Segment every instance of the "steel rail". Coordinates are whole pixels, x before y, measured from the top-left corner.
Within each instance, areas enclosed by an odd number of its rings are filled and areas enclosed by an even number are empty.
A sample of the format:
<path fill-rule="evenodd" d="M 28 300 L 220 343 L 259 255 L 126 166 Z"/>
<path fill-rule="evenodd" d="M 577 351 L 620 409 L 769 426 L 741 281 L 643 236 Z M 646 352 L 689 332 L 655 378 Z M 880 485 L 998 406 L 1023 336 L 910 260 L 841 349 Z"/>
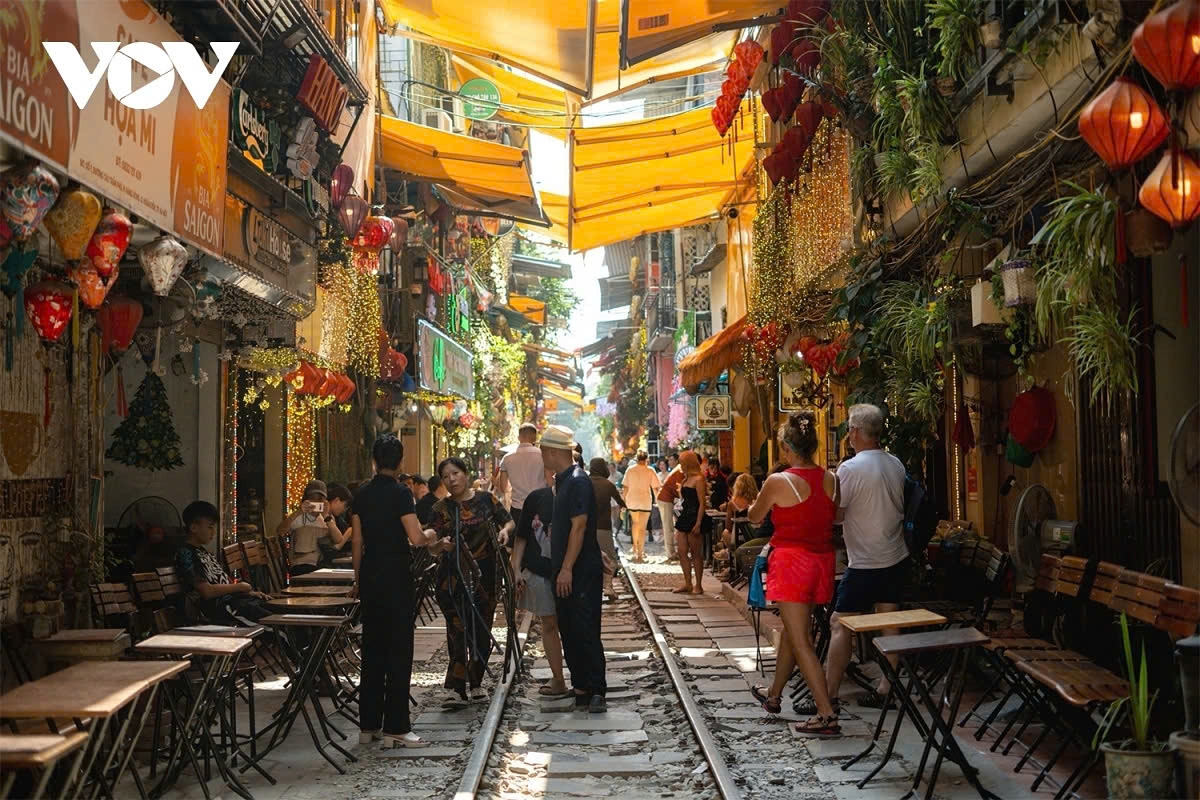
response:
<path fill-rule="evenodd" d="M 455 800 L 474 800 L 483 777 L 499 725 L 503 717 L 504 710 L 509 693 L 519 669 L 515 665 L 502 683 L 498 683 L 479 731 L 474 740 L 471 754 L 455 794 Z M 531 612 L 525 611 L 518 627 L 519 631 L 520 651 L 517 655 L 517 665 L 523 656 L 525 645 L 528 640 L 533 617 Z"/>
<path fill-rule="evenodd" d="M 651 630 L 652 637 L 666 667 L 676 693 L 679 697 L 687 718 L 700 745 L 702 754 L 709 765 L 718 790 L 724 800 L 741 800 L 742 795 L 721 753 L 720 748 L 703 718 L 701 710 L 687 689 L 686 679 L 678 665 L 662 630 L 623 553 L 618 553 L 625 575 Z"/>

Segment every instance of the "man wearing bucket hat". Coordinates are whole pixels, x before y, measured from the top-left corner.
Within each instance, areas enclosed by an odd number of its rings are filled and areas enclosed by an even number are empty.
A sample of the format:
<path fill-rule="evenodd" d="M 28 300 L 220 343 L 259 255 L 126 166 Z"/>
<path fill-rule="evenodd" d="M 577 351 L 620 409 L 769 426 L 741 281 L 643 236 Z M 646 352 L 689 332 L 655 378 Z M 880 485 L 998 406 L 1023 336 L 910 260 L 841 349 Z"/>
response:
<path fill-rule="evenodd" d="M 341 548 L 350 538 L 349 531 L 343 533 L 336 521 L 336 515 L 345 509 L 343 501 L 340 508 L 335 509 L 329 501 L 326 483 L 320 480 L 312 480 L 305 486 L 301 507 L 280 524 L 277 534 L 289 536 L 288 554 L 290 575 L 296 576 L 317 570 L 322 555 L 321 544 L 327 541 L 334 550 Z"/>
<path fill-rule="evenodd" d="M 551 557 L 557 601 L 557 614 L 565 659 L 571 673 L 577 708 L 599 713 L 606 712 L 605 658 L 601 638 L 601 615 L 603 564 L 597 537 L 597 508 L 591 479 L 575 461 L 575 444 L 573 430 L 562 426 L 549 426 L 543 433 L 539 444 L 546 468 L 555 472 L 553 512 L 551 522 Z"/>

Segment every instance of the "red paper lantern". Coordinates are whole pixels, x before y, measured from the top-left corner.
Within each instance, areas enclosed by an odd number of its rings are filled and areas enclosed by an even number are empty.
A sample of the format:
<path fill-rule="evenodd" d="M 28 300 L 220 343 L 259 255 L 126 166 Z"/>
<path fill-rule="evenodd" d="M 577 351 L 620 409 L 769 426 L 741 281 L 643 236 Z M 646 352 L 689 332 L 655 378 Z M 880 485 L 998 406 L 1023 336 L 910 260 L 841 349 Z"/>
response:
<path fill-rule="evenodd" d="M 824 20 L 829 11 L 830 5 L 829 0 L 789 0 L 786 11 L 787 18 L 805 26 L 815 26 Z"/>
<path fill-rule="evenodd" d="M 756 41 L 752 39 L 746 39 L 734 47 L 734 54 L 737 60 L 747 63 L 748 69 L 748 74 L 752 75 L 762 61 L 765 56 L 762 46 Z"/>
<path fill-rule="evenodd" d="M 71 320 L 73 309 L 73 289 L 65 283 L 49 280 L 44 280 L 31 285 L 25 289 L 24 296 L 25 311 L 38 335 L 46 342 L 56 342 L 62 335 Z"/>
<path fill-rule="evenodd" d="M 1175 228 L 1182 228 L 1200 216 L 1200 166 L 1195 157 L 1180 150 L 1166 152 L 1139 191 L 1139 200 L 1142 206 L 1152 213 L 1168 222 Z"/>
<path fill-rule="evenodd" d="M 1181 0 L 1148 18 L 1135 30 L 1132 39 L 1132 49 L 1135 57 L 1166 89 L 1173 91 L 1193 89 L 1200 85 L 1200 3 L 1195 0 Z"/>
<path fill-rule="evenodd" d="M 86 248 L 85 257 L 93 266 L 100 277 L 107 279 L 117 267 L 129 245 L 133 227 L 131 222 L 127 216 L 112 209 L 106 209 Z"/>
<path fill-rule="evenodd" d="M 788 72 L 784 77 L 782 88 L 783 88 L 782 118 L 785 120 L 791 117 L 803 98 L 804 84 L 800 77 Z"/>
<path fill-rule="evenodd" d="M 338 403 L 343 404 L 347 403 L 353 396 L 356 390 L 356 385 L 353 380 L 343 373 L 340 377 L 340 387 L 336 397 Z"/>
<path fill-rule="evenodd" d="M 123 353 L 131 346 L 134 336 L 145 312 L 141 302 L 126 296 L 112 296 L 97 310 L 97 322 L 100 328 L 102 353 L 108 354 L 110 351 L 119 354 Z"/>
<path fill-rule="evenodd" d="M 407 220 L 401 217 L 393 217 L 391 220 L 393 224 L 393 231 L 389 238 L 388 243 L 389 248 L 397 255 L 401 253 L 407 241 L 408 231 L 409 225 Z"/>
<path fill-rule="evenodd" d="M 334 169 L 330 185 L 330 200 L 335 209 L 339 208 L 353 187 L 354 177 L 354 170 L 348 164 L 341 164 Z"/>
<path fill-rule="evenodd" d="M 770 38 L 771 61 L 774 65 L 778 65 L 782 54 L 789 50 L 795 38 L 797 27 L 794 21 L 784 19 L 773 29 Z"/>
<path fill-rule="evenodd" d="M 69 269 L 70 280 L 77 286 L 81 303 L 89 309 L 95 310 L 101 307 L 109 290 L 116 280 L 105 282 L 93 265 L 86 261 L 79 261 Z"/>
<path fill-rule="evenodd" d="M 389 349 L 381 360 L 381 379 L 387 381 L 398 381 L 402 380 L 406 370 L 408 362 L 406 357 L 403 353 L 389 347 Z"/>
<path fill-rule="evenodd" d="M 799 127 L 793 127 L 786 132 L 778 147 L 780 151 L 796 163 L 797 172 L 802 165 L 804 156 L 813 138 L 803 129 Z"/>
<path fill-rule="evenodd" d="M 297 394 L 306 395 L 311 395 L 316 393 L 323 379 L 321 372 L 307 361 L 302 361 L 298 368 L 284 376 L 284 380 L 291 385 Z"/>
<path fill-rule="evenodd" d="M 810 139 L 814 136 L 824 116 L 824 110 L 820 103 L 812 102 L 805 102 L 798 105 L 794 115 L 796 127 L 804 130 Z"/>
<path fill-rule="evenodd" d="M 815 337 L 808 335 L 800 338 L 796 343 L 793 349 L 793 352 L 803 355 L 814 345 L 818 343 Z"/>
<path fill-rule="evenodd" d="M 764 158 L 762 164 L 765 171 L 772 184 L 777 184 L 786 178 L 794 163 L 790 157 L 783 153 L 779 152 L 773 152 Z"/>
<path fill-rule="evenodd" d="M 1081 136 L 1111 169 L 1123 169 L 1139 161 L 1164 142 L 1170 131 L 1169 122 L 1151 95 L 1131 80 L 1121 77 L 1090 102 L 1082 111 L 1078 123 Z"/>
<path fill-rule="evenodd" d="M 791 53 L 797 72 L 808 74 L 816 70 L 820 63 L 821 59 L 820 49 L 812 39 L 802 37 L 791 49 Z"/>
<path fill-rule="evenodd" d="M 321 381 L 316 393 L 319 396 L 325 398 L 331 398 L 335 397 L 340 388 L 339 374 L 331 370 L 326 369 L 318 370 L 321 375 Z"/>
<path fill-rule="evenodd" d="M 763 107 L 773 122 L 778 122 L 782 116 L 784 93 L 782 88 L 774 88 L 763 92 L 761 96 Z"/>

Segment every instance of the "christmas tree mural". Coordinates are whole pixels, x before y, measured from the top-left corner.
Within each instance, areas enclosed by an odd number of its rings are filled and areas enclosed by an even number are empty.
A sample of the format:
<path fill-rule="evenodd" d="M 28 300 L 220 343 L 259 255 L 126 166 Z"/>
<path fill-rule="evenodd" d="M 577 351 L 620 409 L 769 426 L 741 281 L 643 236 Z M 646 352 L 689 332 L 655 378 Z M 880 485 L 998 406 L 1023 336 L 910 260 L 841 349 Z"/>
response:
<path fill-rule="evenodd" d="M 152 371 L 148 371 L 130 406 L 128 416 L 118 427 L 114 433 L 112 443 L 107 452 L 107 457 L 128 466 L 153 471 L 174 469 L 183 465 L 180 450 L 180 439 L 175 429 L 165 387 L 160 377 Z"/>

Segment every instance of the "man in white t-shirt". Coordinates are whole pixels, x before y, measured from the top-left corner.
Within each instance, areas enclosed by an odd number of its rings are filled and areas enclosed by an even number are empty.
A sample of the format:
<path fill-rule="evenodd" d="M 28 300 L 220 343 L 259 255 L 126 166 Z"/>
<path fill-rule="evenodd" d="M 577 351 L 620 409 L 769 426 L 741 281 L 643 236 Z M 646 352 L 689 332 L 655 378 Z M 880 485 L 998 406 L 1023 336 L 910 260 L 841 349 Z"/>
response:
<path fill-rule="evenodd" d="M 537 439 L 537 427 L 531 423 L 523 423 L 518 430 L 519 443 L 517 449 L 503 458 L 499 464 L 496 488 L 498 496 L 503 497 L 507 490 L 511 487 L 511 514 L 518 520 L 526 497 L 535 490 L 547 487 L 544 475 L 544 465 L 541 451 L 535 443 Z"/>
<path fill-rule="evenodd" d="M 850 631 L 837 622 L 840 617 L 856 614 L 899 610 L 910 569 L 909 556 L 903 532 L 905 467 L 901 461 L 879 447 L 884 424 L 882 411 L 874 405 L 861 404 L 850 407 L 848 440 L 856 455 L 843 462 L 837 470 L 840 513 L 849 564 L 840 583 L 831 622 L 832 635 L 826 668 L 830 697 L 835 699 L 852 653 L 853 637 Z M 879 708 L 886 697 L 889 683 L 883 678 L 876 691 L 860 699 L 860 705 Z M 901 632 L 884 630 L 885 635 Z"/>

